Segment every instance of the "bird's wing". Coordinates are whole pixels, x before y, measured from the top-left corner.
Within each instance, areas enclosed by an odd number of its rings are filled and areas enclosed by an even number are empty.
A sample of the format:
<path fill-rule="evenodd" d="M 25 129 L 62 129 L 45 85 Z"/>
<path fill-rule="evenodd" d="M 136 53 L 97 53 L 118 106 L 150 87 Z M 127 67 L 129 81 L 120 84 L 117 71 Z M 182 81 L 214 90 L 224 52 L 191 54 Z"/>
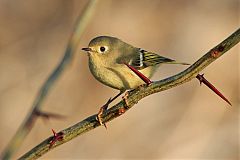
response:
<path fill-rule="evenodd" d="M 140 70 L 150 66 L 154 66 L 158 64 L 165 63 L 173 63 L 176 61 L 159 55 L 154 53 L 150 52 L 140 49 L 139 48 L 139 52 L 133 56 L 133 58 L 131 59 L 129 64 L 137 69 L 139 69 Z"/>

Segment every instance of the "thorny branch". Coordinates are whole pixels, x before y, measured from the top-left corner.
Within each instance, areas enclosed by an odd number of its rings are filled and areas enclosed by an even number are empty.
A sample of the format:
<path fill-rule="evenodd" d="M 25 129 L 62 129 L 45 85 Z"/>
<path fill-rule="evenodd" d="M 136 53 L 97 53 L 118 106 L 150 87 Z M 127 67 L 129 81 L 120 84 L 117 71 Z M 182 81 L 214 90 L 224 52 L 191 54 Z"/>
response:
<path fill-rule="evenodd" d="M 183 71 L 175 75 L 165 79 L 151 83 L 151 85 L 145 85 L 136 89 L 132 91 L 125 97 L 128 103 L 127 108 L 123 100 L 118 103 L 111 108 L 106 111 L 102 118 L 104 123 L 106 123 L 121 115 L 136 104 L 140 100 L 149 95 L 169 89 L 177 86 L 187 82 L 191 80 L 196 77 L 199 73 L 201 71 L 214 61 L 225 53 L 238 43 L 239 43 L 240 39 L 240 29 L 236 31 L 226 39 L 215 47 L 209 51 L 197 61 L 189 67 Z M 52 147 L 50 143 L 55 137 L 51 136 L 32 149 L 21 157 L 20 159 L 25 159 L 30 160 L 38 158 L 52 149 L 69 141 L 74 138 L 99 126 L 99 122 L 96 119 L 96 114 L 95 114 L 76 124 L 59 132 L 59 133 L 63 133 L 63 137 L 61 141 L 57 141 Z"/>

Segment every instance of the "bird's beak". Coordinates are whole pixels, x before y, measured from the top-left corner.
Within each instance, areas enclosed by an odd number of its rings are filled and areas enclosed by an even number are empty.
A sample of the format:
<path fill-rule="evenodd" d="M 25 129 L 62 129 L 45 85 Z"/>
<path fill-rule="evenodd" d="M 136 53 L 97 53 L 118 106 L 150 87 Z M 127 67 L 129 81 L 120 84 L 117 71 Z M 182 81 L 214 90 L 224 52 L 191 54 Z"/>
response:
<path fill-rule="evenodd" d="M 93 49 L 89 48 L 82 48 L 83 51 L 91 51 Z"/>

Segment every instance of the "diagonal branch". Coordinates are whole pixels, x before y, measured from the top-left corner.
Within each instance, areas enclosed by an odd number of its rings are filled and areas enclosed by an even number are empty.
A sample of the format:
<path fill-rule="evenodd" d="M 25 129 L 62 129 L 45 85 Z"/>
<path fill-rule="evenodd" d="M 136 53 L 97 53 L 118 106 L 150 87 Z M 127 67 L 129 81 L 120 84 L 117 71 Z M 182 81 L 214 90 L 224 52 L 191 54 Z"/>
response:
<path fill-rule="evenodd" d="M 135 105 L 138 101 L 147 96 L 155 93 L 163 91 L 182 84 L 187 82 L 191 80 L 197 76 L 197 74 L 222 55 L 229 50 L 234 46 L 240 41 L 240 29 L 239 29 L 222 42 L 208 52 L 192 65 L 185 70 L 175 75 L 165 79 L 155 82 L 150 85 L 146 85 L 138 88 L 132 91 L 125 97 L 125 101 L 123 100 L 118 103 L 108 110 L 104 116 L 103 114 L 103 120 L 105 123 L 116 118 L 124 113 L 129 109 Z M 32 149 L 19 159 L 25 159 L 30 160 L 38 158 L 52 149 L 60 145 L 69 141 L 74 138 L 99 126 L 99 122 L 96 119 L 96 115 L 92 115 L 84 120 L 68 128 L 61 131 L 63 134 L 63 138 L 61 141 L 57 141 L 54 145 L 50 147 L 50 143 L 53 137 L 48 138 Z M 126 108 L 126 100 L 128 105 Z"/>
<path fill-rule="evenodd" d="M 0 158 L 1 159 L 10 159 L 14 153 L 15 153 L 22 143 L 24 139 L 30 131 L 36 119 L 37 112 L 41 110 L 40 109 L 49 91 L 53 86 L 56 81 L 60 76 L 63 72 L 67 65 L 72 61 L 74 52 L 75 52 L 79 43 L 82 34 L 91 18 L 96 5 L 97 0 L 90 0 L 84 9 L 83 13 L 79 16 L 76 22 L 75 27 L 70 38 L 68 45 L 63 58 L 59 64 L 45 82 L 42 86 L 38 93 L 33 104 L 32 109 L 28 114 L 24 121 L 18 129 L 14 136 L 9 143 L 5 150 L 2 154 Z"/>

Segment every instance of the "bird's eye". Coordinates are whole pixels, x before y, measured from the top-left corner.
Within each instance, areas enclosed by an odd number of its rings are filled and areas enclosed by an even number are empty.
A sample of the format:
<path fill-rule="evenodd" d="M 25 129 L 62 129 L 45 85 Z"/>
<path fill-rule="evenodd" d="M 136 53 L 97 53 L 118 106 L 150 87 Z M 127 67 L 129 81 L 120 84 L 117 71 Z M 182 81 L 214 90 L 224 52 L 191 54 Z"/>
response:
<path fill-rule="evenodd" d="M 107 49 L 105 47 L 101 46 L 100 49 L 101 52 L 103 52 Z"/>

